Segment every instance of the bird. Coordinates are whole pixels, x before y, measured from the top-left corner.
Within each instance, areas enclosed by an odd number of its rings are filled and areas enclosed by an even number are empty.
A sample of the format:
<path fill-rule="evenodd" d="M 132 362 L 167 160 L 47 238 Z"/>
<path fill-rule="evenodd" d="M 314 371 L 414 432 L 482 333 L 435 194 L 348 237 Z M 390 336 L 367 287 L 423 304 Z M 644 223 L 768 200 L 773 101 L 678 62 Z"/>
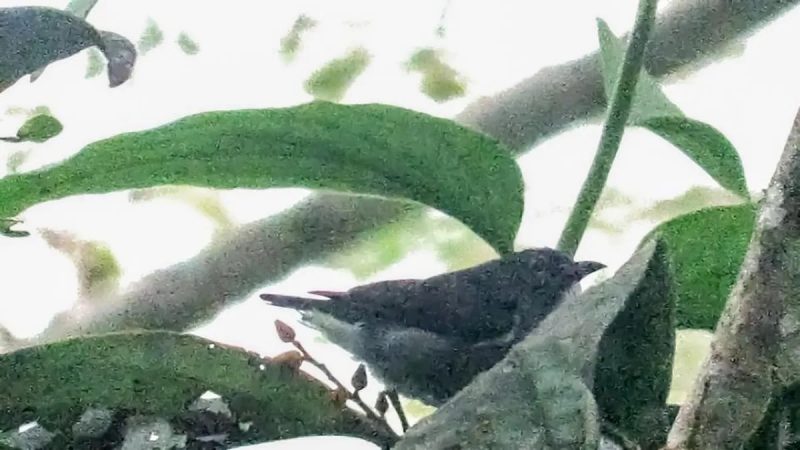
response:
<path fill-rule="evenodd" d="M 469 383 L 475 375 L 490 368 L 505 356 L 509 349 L 538 325 L 584 277 L 605 267 L 602 263 L 591 261 L 576 262 L 565 253 L 549 248 L 535 248 L 520 251 L 465 269 L 422 279 L 387 280 L 361 285 L 344 292 L 317 290 L 308 292 L 328 299 L 320 299 L 265 293 L 259 297 L 274 306 L 299 310 L 306 325 L 319 330 L 331 341 L 366 362 L 374 374 L 406 396 L 419 399 L 431 405 L 440 405 Z"/>
<path fill-rule="evenodd" d="M 549 248 L 526 249 L 465 269 L 438 275 L 422 280 L 388 280 L 361 285 L 344 292 L 316 290 L 308 293 L 328 298 L 327 300 L 265 293 L 260 298 L 275 306 L 303 310 L 318 310 L 350 323 L 381 323 L 396 324 L 460 338 L 468 342 L 480 342 L 503 335 L 512 327 L 518 306 L 530 304 L 537 308 L 528 319 L 534 321 L 551 310 L 559 299 L 557 294 L 569 288 L 587 275 L 605 267 L 602 263 L 591 261 L 575 262 L 565 253 Z"/>

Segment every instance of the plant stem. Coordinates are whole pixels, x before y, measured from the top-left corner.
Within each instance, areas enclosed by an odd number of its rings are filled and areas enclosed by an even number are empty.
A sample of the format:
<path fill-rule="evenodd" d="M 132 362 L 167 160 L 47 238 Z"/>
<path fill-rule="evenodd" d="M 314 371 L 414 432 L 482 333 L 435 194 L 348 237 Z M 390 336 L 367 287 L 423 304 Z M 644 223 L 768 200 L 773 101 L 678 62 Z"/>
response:
<path fill-rule="evenodd" d="M 333 383 L 341 390 L 348 393 L 348 398 L 357 404 L 363 411 L 368 418 L 383 428 L 389 435 L 399 438 L 399 437 L 384 419 L 377 415 L 361 398 L 357 390 L 352 392 L 343 385 L 324 364 L 315 359 L 304 347 L 300 342 L 295 340 L 291 344 L 301 352 L 305 360 L 316 367 Z"/>
<path fill-rule="evenodd" d="M 403 432 L 407 431 L 409 427 L 409 424 L 401 403 L 399 397 L 398 393 L 396 389 L 392 388 L 392 389 L 386 391 L 388 399 L 391 401 L 392 406 L 400 421 Z"/>
<path fill-rule="evenodd" d="M 619 147 L 630 111 L 636 86 L 643 63 L 646 45 L 656 14 L 657 0 L 640 0 L 634 27 L 621 69 L 621 73 L 611 98 L 598 149 L 588 175 L 582 187 L 575 205 L 559 240 L 558 249 L 573 257 L 584 234 L 591 216 L 606 182 L 613 162 Z"/>

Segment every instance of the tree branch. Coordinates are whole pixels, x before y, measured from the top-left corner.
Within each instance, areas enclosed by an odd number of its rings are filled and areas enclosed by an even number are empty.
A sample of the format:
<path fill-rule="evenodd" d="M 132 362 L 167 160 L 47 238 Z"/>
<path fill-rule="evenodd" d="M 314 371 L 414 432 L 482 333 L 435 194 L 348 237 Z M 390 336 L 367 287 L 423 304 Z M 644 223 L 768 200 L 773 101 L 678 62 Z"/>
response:
<path fill-rule="evenodd" d="M 287 275 L 296 267 L 313 259 L 319 259 L 351 242 L 358 234 L 398 219 L 409 211 L 408 207 L 364 197 L 348 198 L 330 195 L 316 195 L 289 212 L 244 226 L 189 261 L 166 268 L 148 276 L 119 298 L 110 300 L 103 307 L 82 312 L 80 307 L 57 317 L 45 332 L 32 341 L 17 341 L 10 348 L 82 334 L 121 328 L 159 328 L 183 330 L 209 319 L 221 309 L 240 300 L 256 288 Z M 482 131 L 504 142 L 517 154 L 544 138 L 601 113 L 606 105 L 596 52 L 576 61 L 545 69 L 515 86 L 490 98 L 484 98 L 467 107 L 455 120 Z M 681 3 L 667 11 L 657 19 L 645 64 L 652 75 L 663 75 L 714 52 L 726 43 L 741 37 L 796 4 L 799 0 L 764 0 L 757 2 L 738 0 L 708 0 Z"/>
<path fill-rule="evenodd" d="M 606 106 L 598 51 L 577 60 L 544 69 L 533 76 L 502 92 L 476 101 L 456 117 L 458 121 L 481 131 L 500 140 L 517 152 L 522 152 L 544 139 L 603 113 Z M 797 5 L 799 0 L 764 0 L 756 2 L 744 0 L 704 0 L 676 2 L 658 17 L 650 39 L 644 64 L 650 75 L 662 77 L 690 64 L 697 65 L 707 61 L 715 52 L 731 42 L 747 36 L 789 8 Z"/>
<path fill-rule="evenodd" d="M 777 370 L 781 354 L 783 334 L 782 325 L 790 302 L 797 304 L 800 292 L 800 160 L 800 110 L 798 110 L 789 138 L 760 210 L 757 225 L 736 284 L 717 327 L 709 356 L 689 400 L 682 406 L 669 436 L 668 449 L 738 449 L 758 427 L 767 409 L 770 397 L 784 386 Z"/>

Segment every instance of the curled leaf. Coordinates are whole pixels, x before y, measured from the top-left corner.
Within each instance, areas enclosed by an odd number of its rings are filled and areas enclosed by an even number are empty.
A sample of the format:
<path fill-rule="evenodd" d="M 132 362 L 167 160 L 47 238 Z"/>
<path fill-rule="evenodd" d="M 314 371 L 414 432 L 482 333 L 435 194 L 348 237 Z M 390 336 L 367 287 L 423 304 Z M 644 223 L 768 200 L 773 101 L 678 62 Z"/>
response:
<path fill-rule="evenodd" d="M 110 87 L 118 86 L 129 78 L 136 56 L 134 46 L 125 38 L 116 34 L 97 30 L 81 18 L 71 13 L 51 8 L 39 7 L 15 7 L 0 9 L 0 86 L 9 86 L 25 75 L 35 72 L 51 63 L 68 57 L 88 47 L 96 46 L 103 52 L 108 60 Z M 25 49 L 24 53 L 18 50 Z"/>
<path fill-rule="evenodd" d="M 296 334 L 293 328 L 287 324 L 279 320 L 275 320 L 275 325 L 277 333 L 282 342 L 291 343 L 295 341 Z"/>
<path fill-rule="evenodd" d="M 368 383 L 366 370 L 365 366 L 362 362 L 356 370 L 353 375 L 351 379 L 351 384 L 357 392 L 362 390 L 366 387 Z"/>

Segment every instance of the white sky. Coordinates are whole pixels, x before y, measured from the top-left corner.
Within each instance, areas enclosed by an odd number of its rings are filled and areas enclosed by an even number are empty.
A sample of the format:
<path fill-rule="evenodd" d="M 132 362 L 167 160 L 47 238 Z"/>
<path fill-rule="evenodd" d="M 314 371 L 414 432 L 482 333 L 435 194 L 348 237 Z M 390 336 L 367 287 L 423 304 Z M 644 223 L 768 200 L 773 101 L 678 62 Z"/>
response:
<path fill-rule="evenodd" d="M 389 2 L 340 0 L 295 2 L 170 0 L 100 1 L 88 18 L 96 27 L 121 33 L 136 42 L 150 16 L 164 32 L 164 43 L 139 59 L 134 78 L 119 88 L 109 89 L 105 76 L 84 80 L 87 56 L 83 53 L 51 65 L 35 84 L 24 79 L 0 95 L 0 135 L 13 135 L 25 117 L 3 114 L 7 108 L 47 105 L 66 127 L 62 135 L 36 147 L 21 170 L 28 170 L 63 159 L 90 142 L 122 132 L 153 127 L 186 115 L 209 110 L 285 106 L 311 101 L 302 84 L 315 69 L 357 45 L 367 47 L 374 60 L 344 98 L 347 103 L 381 102 L 450 118 L 475 99 L 510 86 L 543 67 L 576 58 L 597 48 L 595 18 L 604 18 L 618 36 L 626 31 L 634 19 L 635 0 L 450 2 L 444 39 L 434 35 L 444 1 L 420 0 Z M 748 41 L 743 55 L 722 60 L 664 88 L 666 93 L 688 116 L 710 123 L 724 133 L 740 151 L 751 191 L 763 189 L 771 176 L 800 100 L 800 62 L 785 55 L 789 44 L 800 41 L 800 9 L 793 10 Z M 75 232 L 83 238 L 105 241 L 123 265 L 126 284 L 156 269 L 191 257 L 211 239 L 214 224 L 190 207 L 169 199 L 129 205 L 123 193 L 102 196 L 76 197 L 35 206 L 23 214 L 28 228 L 44 227 Z M 0 239 L 0 293 L 0 322 L 19 336 L 31 336 L 45 327 L 54 313 L 69 307 L 77 295 L 73 264 L 35 236 L 25 239 Z M 584 126 L 547 141 L 521 159 L 527 188 L 525 219 L 517 240 L 518 247 L 554 244 L 587 169 L 601 133 L 599 126 Z M 646 204 L 678 196 L 694 185 L 715 187 L 715 183 L 680 152 L 650 133 L 634 129 L 627 131 L 608 184 Z M 269 325 L 275 317 L 294 321 L 295 313 L 274 311 L 253 298 L 229 310 L 197 332 L 205 336 L 272 354 L 282 350 Z M 419 77 L 403 71 L 403 63 L 416 48 L 433 45 L 445 48 L 447 62 L 468 79 L 467 97 L 439 105 L 418 91 Z M 229 191 L 222 194 L 231 216 L 241 224 L 278 211 L 305 195 L 303 190 L 286 189 L 270 191 Z M 631 223 L 624 237 L 590 230 L 577 257 L 598 259 L 616 266 L 625 260 L 652 223 Z M 271 289 L 285 291 L 347 288 L 361 281 L 347 273 L 316 267 L 304 268 Z M 446 269 L 431 250 L 423 249 L 372 279 L 428 276 Z M 321 24 L 306 34 L 296 61 L 287 67 L 278 54 L 279 42 L 299 13 L 306 13 Z M 358 364 L 332 345 L 314 344 L 315 350 L 346 378 Z M 180 32 L 187 32 L 202 48 L 196 56 L 186 56 L 174 42 Z M 0 6 L 43 5 L 62 8 L 68 2 L 0 0 Z M 0 148 L 0 173 L 6 169 L 3 159 L 12 152 Z M 315 333 L 296 327 L 311 342 Z"/>

